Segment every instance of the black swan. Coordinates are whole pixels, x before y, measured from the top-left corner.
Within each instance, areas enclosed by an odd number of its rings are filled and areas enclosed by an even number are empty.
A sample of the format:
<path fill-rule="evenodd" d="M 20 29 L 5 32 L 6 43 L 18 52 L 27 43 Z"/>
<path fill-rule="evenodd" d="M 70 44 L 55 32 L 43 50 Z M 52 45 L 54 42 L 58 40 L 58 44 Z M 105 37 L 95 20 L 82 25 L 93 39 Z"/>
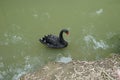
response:
<path fill-rule="evenodd" d="M 63 37 L 63 33 L 66 33 L 68 36 L 69 32 L 67 29 L 62 29 L 59 34 L 59 37 L 55 36 L 56 35 L 51 35 L 51 34 L 46 36 L 46 35 L 38 41 L 42 42 L 41 43 L 51 48 L 63 48 L 68 46 L 68 42 L 65 41 Z"/>

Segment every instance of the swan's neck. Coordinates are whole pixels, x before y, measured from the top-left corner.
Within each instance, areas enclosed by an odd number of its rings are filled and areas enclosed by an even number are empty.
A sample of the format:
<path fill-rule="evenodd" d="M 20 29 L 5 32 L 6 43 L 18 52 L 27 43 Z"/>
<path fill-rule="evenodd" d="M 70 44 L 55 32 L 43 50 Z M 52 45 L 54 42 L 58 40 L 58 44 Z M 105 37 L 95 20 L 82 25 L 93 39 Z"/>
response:
<path fill-rule="evenodd" d="M 61 42 L 64 41 L 65 41 L 63 37 L 63 31 L 61 31 L 59 35 L 59 38 Z"/>
<path fill-rule="evenodd" d="M 61 31 L 59 35 L 60 42 L 63 44 L 64 44 L 65 48 L 68 44 L 64 39 L 63 36 L 63 32 L 65 31 Z"/>

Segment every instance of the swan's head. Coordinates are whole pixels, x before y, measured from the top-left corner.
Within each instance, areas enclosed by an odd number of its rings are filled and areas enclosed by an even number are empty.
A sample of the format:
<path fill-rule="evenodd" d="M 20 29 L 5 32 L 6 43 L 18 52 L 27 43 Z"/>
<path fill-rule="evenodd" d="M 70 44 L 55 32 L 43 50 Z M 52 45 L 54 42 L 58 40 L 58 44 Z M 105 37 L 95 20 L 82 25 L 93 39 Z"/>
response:
<path fill-rule="evenodd" d="M 66 29 L 62 29 L 62 32 L 64 32 L 68 35 L 69 35 L 69 31 Z"/>

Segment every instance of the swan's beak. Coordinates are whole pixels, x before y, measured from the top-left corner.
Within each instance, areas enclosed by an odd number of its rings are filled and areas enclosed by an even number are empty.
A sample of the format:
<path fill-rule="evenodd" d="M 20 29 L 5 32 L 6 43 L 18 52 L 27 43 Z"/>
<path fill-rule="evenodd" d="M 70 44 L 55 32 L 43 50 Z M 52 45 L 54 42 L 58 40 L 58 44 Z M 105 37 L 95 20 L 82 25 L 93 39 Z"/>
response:
<path fill-rule="evenodd" d="M 69 35 L 69 32 L 66 32 L 67 35 Z"/>

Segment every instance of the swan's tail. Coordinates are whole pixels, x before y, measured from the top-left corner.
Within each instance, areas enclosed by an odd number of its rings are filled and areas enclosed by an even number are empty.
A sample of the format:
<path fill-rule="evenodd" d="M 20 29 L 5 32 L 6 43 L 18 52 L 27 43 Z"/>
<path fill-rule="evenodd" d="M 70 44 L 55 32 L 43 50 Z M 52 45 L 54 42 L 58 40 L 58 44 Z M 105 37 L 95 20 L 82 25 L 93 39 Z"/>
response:
<path fill-rule="evenodd" d="M 40 42 L 44 44 L 46 44 L 47 40 L 47 36 L 45 35 L 43 38 L 39 39 Z"/>

